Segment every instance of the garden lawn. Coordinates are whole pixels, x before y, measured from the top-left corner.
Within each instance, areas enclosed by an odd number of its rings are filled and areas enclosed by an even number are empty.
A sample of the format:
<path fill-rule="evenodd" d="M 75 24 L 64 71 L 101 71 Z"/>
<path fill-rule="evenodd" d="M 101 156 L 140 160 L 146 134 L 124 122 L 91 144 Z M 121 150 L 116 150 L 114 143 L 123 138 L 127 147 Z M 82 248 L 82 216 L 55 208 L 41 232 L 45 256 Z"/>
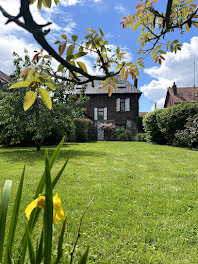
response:
<path fill-rule="evenodd" d="M 61 198 L 66 215 L 68 216 L 64 250 L 65 256 L 75 239 L 80 218 L 89 201 L 94 197 L 94 201 L 84 217 L 81 236 L 79 242 L 78 255 L 89 245 L 90 249 L 90 263 L 139 263 L 143 264 L 156 263 L 187 263 L 191 264 L 198 263 L 198 159 L 198 152 L 180 148 L 165 146 L 153 145 L 148 143 L 130 142 L 100 142 L 96 143 L 65 144 L 56 163 L 52 172 L 53 178 L 66 159 L 70 157 L 66 170 L 55 188 L 54 194 L 58 193 Z M 0 169 L 1 173 L 0 182 L 1 191 L 6 179 L 13 179 L 11 206 L 13 202 L 13 197 L 16 191 L 24 164 L 26 162 L 26 172 L 21 209 L 21 216 L 18 227 L 16 240 L 19 240 L 19 236 L 24 227 L 25 217 L 24 210 L 33 197 L 35 190 L 43 171 L 44 163 L 44 148 L 39 153 L 32 148 L 11 148 L 7 149 L 0 149 Z M 50 154 L 54 148 L 49 148 Z"/>

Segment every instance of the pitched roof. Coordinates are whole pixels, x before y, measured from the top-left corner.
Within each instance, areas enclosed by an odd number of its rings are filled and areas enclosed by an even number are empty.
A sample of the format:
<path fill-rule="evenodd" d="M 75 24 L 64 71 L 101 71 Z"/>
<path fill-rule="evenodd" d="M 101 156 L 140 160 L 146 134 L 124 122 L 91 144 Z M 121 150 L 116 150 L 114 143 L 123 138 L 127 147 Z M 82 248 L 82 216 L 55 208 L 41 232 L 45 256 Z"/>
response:
<path fill-rule="evenodd" d="M 8 83 L 9 81 L 9 76 L 4 73 L 1 71 L 0 72 L 0 81 L 2 81 Z"/>
<path fill-rule="evenodd" d="M 120 79 L 122 78 L 119 76 L 114 77 L 118 80 L 117 87 L 118 85 L 119 89 L 117 92 L 113 87 L 113 91 L 112 94 L 119 94 L 132 93 L 136 93 L 141 94 L 141 91 L 139 90 L 133 85 L 129 82 L 124 79 Z M 94 94 L 108 94 L 108 88 L 106 88 L 102 91 L 101 92 L 101 88 L 103 84 L 103 82 L 101 81 L 94 81 L 94 87 L 92 87 L 92 83 L 90 83 L 86 84 L 86 87 L 85 94 L 89 95 Z M 78 93 L 77 94 L 81 92 L 81 90 L 80 88 L 84 86 L 82 85 L 83 86 L 77 85 L 76 86 L 74 90 L 74 93 Z"/>
<path fill-rule="evenodd" d="M 167 91 L 167 95 L 166 98 L 167 100 L 168 92 L 171 97 L 171 98 L 174 102 L 174 103 L 191 102 L 198 102 L 198 87 L 188 87 L 178 88 L 177 86 L 177 93 L 175 94 L 174 95 L 173 90 L 170 86 Z M 166 105 L 166 101 L 167 101 L 166 99 L 165 103 Z"/>

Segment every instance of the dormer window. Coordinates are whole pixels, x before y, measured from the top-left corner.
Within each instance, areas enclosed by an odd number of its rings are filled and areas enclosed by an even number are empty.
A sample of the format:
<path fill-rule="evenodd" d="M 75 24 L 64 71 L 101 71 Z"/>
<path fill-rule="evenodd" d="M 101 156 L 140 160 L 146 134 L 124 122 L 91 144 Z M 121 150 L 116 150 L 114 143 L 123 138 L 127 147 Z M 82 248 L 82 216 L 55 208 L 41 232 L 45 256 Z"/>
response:
<path fill-rule="evenodd" d="M 126 84 L 124 83 L 120 83 L 116 84 L 118 88 L 126 88 Z"/>
<path fill-rule="evenodd" d="M 82 87 L 82 85 L 80 84 L 76 86 L 76 89 L 81 89 Z"/>

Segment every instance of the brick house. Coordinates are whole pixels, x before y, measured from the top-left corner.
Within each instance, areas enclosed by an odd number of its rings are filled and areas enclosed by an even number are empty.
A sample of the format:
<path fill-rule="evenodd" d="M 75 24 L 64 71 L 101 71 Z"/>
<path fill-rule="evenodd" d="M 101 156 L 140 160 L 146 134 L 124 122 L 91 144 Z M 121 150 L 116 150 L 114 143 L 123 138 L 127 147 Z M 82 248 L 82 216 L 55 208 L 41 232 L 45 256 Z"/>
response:
<path fill-rule="evenodd" d="M 173 86 L 168 88 L 167 91 L 164 107 L 165 108 L 170 107 L 168 106 L 173 106 L 180 103 L 187 102 L 192 102 L 190 103 L 198 102 L 198 87 L 188 87 L 178 88 L 174 82 Z"/>
<path fill-rule="evenodd" d="M 94 127 L 94 131 L 95 139 L 100 140 L 104 140 L 104 132 L 101 128 L 101 123 L 113 123 L 116 127 L 116 129 L 123 128 L 131 130 L 133 134 L 137 134 L 136 121 L 137 116 L 138 118 L 139 108 L 139 100 L 141 93 L 137 88 L 137 79 L 133 85 L 119 76 L 116 76 L 118 81 L 117 85 L 119 89 L 118 91 L 113 90 L 111 97 L 108 96 L 108 90 L 106 87 L 102 92 L 101 89 L 103 82 L 101 81 L 94 81 L 94 88 L 90 82 L 86 88 L 85 93 L 89 98 L 89 102 L 85 105 L 86 111 L 86 116 L 93 121 Z M 82 86 L 78 85 L 75 89 L 75 93 L 80 93 Z"/>
<path fill-rule="evenodd" d="M 0 72 L 0 90 L 4 90 L 3 87 L 4 84 L 9 83 L 9 76 L 4 73 L 1 71 Z"/>

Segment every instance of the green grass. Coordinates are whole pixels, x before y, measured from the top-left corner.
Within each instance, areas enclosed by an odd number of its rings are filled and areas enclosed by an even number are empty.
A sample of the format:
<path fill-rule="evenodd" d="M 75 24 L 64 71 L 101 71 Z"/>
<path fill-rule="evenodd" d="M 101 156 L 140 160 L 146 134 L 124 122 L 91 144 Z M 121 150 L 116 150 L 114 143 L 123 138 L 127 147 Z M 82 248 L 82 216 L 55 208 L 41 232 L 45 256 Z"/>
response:
<path fill-rule="evenodd" d="M 80 216 L 93 196 L 94 202 L 89 209 L 84 219 L 79 245 L 79 251 L 84 250 L 88 244 L 91 248 L 90 255 L 90 263 L 139 263 L 143 264 L 154 263 L 187 263 L 191 264 L 198 263 L 198 152 L 185 149 L 137 142 L 97 142 L 99 143 L 66 144 L 62 150 L 58 160 L 54 165 L 53 176 L 59 169 L 70 154 L 70 160 L 65 172 L 57 185 L 54 195 L 56 191 L 62 199 L 64 210 L 68 217 L 65 240 L 66 244 L 72 244 L 75 238 Z M 17 233 L 19 235 L 24 226 L 25 217 L 24 212 L 26 206 L 31 201 L 38 182 L 43 171 L 44 163 L 44 150 L 37 152 L 31 148 L 0 149 L 0 169 L 1 173 L 0 184 L 1 190 L 6 179 L 13 179 L 13 194 L 14 196 L 25 162 L 27 166 L 23 194 L 23 202 L 21 206 L 21 218 Z M 49 148 L 51 154 L 53 148 Z"/>

